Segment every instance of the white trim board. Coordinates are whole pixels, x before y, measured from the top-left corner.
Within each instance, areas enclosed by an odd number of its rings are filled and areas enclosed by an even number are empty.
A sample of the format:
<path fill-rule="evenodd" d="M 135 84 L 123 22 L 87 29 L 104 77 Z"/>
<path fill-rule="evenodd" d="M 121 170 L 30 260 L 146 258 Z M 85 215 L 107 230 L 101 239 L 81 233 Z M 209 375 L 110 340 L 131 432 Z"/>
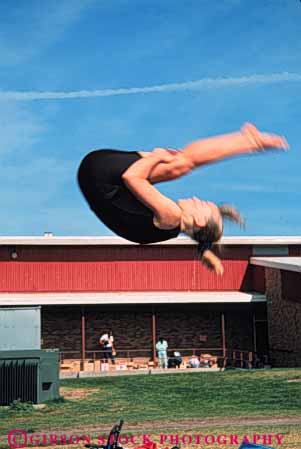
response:
<path fill-rule="evenodd" d="M 265 267 L 270 268 L 283 269 L 281 270 L 293 271 L 301 273 L 301 257 L 251 257 L 250 262 L 253 265 Z"/>
<path fill-rule="evenodd" d="M 94 237 L 90 236 L 68 236 L 64 237 L 60 236 L 23 236 L 18 237 L 14 236 L 9 236 L 7 237 L 0 237 L 0 246 L 31 245 L 37 246 L 41 245 L 48 246 L 73 245 L 80 246 L 100 245 L 115 246 L 113 245 L 142 246 L 119 237 L 109 236 Z M 254 236 L 232 237 L 223 237 L 221 241 L 221 245 L 301 245 L 301 236 Z M 180 237 L 163 242 L 151 244 L 151 246 L 190 245 L 196 245 L 196 243 L 189 238 L 180 236 Z"/>
<path fill-rule="evenodd" d="M 234 304 L 262 302 L 266 302 L 265 295 L 254 293 L 248 293 L 233 291 L 226 292 L 222 291 L 206 292 L 174 292 L 125 292 L 85 293 L 11 293 L 6 293 L 0 294 L 0 306 L 5 306 L 60 305 L 124 305 L 137 304 L 141 305 L 146 304 L 220 304 L 230 303 Z"/>

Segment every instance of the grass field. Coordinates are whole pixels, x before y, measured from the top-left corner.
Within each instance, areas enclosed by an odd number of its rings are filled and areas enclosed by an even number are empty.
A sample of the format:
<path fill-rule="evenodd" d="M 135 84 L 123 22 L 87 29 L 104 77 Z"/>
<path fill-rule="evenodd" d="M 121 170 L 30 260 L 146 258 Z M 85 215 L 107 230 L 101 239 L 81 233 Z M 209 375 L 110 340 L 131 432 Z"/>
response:
<path fill-rule="evenodd" d="M 157 440 L 161 433 L 187 433 L 192 434 L 210 432 L 214 434 L 220 433 L 235 432 L 241 435 L 260 432 L 267 433 L 282 433 L 286 435 L 286 444 L 277 447 L 301 447 L 301 430 L 299 430 L 301 421 L 301 369 L 274 369 L 272 370 L 242 371 L 237 370 L 215 373 L 185 373 L 165 375 L 126 376 L 62 380 L 61 385 L 61 394 L 65 400 L 49 403 L 44 409 L 19 411 L 13 410 L 0 410 L 0 421 L 1 447 L 5 447 L 5 436 L 13 428 L 23 429 L 29 432 L 35 432 L 88 433 L 94 436 L 105 434 L 120 417 L 125 420 L 124 432 L 149 433 Z M 201 446 L 193 441 L 188 447 L 211 447 L 207 445 Z M 172 446 L 166 441 L 166 446 Z M 233 449 L 238 446 L 230 445 Z M 182 443 L 183 448 L 188 446 Z M 228 447 L 226 442 L 223 447 Z"/>

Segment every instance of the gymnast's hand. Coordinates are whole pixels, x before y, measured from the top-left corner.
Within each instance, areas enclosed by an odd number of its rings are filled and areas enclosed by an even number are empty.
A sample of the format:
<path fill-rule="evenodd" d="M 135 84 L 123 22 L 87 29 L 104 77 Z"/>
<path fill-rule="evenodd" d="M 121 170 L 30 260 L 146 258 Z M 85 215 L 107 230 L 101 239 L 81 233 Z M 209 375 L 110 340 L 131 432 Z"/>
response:
<path fill-rule="evenodd" d="M 167 163 L 172 162 L 175 158 L 175 154 L 172 153 L 168 150 L 164 148 L 154 148 L 151 154 L 158 158 L 158 162 L 162 162 Z"/>

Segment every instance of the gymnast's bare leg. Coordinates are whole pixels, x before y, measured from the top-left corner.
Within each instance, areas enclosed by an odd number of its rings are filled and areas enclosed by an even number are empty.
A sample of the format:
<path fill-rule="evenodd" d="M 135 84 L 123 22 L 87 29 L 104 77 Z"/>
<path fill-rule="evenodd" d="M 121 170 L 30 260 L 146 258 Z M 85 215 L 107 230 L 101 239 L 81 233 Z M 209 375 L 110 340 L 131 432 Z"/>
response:
<path fill-rule="evenodd" d="M 261 133 L 254 125 L 247 123 L 242 127 L 240 132 L 232 133 L 204 139 L 198 140 L 187 145 L 180 151 L 174 153 L 172 161 L 167 163 L 161 163 L 155 166 L 151 172 L 148 180 L 153 184 L 178 178 L 190 172 L 195 168 L 222 160 L 223 159 L 244 154 L 262 152 L 268 149 L 279 149 L 288 150 L 288 145 L 284 137 L 273 134 Z M 143 157 L 147 157 L 153 153 L 139 152 Z"/>

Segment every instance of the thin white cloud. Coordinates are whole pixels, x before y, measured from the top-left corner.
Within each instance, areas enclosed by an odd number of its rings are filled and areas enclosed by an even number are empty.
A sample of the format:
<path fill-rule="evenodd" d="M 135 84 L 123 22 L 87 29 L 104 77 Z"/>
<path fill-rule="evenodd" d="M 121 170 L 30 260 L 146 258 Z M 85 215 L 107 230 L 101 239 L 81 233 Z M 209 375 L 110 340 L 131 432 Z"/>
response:
<path fill-rule="evenodd" d="M 39 100 L 55 100 L 81 98 L 108 97 L 120 95 L 143 94 L 162 92 L 170 92 L 190 90 L 197 90 L 231 86 L 240 87 L 256 84 L 269 84 L 287 82 L 301 82 L 301 74 L 297 73 L 292 73 L 284 72 L 265 75 L 255 74 L 247 76 L 235 77 L 213 78 L 205 78 L 193 81 L 189 81 L 178 83 L 172 83 L 157 85 L 141 87 L 89 90 L 71 91 L 70 92 L 64 91 L 0 91 L 0 100 L 26 101 Z"/>

